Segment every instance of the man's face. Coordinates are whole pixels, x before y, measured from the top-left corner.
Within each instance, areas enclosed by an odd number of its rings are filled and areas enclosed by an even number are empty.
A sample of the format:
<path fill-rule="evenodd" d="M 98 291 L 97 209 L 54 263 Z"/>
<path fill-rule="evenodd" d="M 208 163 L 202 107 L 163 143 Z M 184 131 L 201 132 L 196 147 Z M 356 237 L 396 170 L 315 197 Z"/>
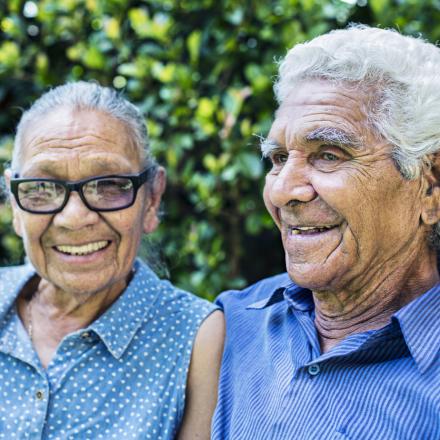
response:
<path fill-rule="evenodd" d="M 33 214 L 22 211 L 13 201 L 14 225 L 17 233 L 22 237 L 27 255 L 39 274 L 63 291 L 78 294 L 89 294 L 124 285 L 135 258 L 143 231 L 150 232 L 156 225 L 155 205 L 151 205 L 147 183 L 140 188 L 134 206 L 114 212 L 93 212 L 84 205 L 77 192 L 72 192 L 68 202 L 62 211 L 56 214 Z M 53 178 L 74 181 L 94 176 L 138 173 L 142 166 L 138 151 L 124 124 L 104 113 L 93 111 L 76 111 L 60 108 L 25 128 L 20 163 L 20 177 Z"/>
<path fill-rule="evenodd" d="M 279 108 L 265 145 L 269 151 L 273 166 L 266 178 L 264 193 L 265 204 L 280 230 L 285 251 L 287 269 L 292 279 L 302 286 L 317 290 L 349 288 L 359 289 L 374 282 L 379 275 L 395 269 L 394 264 L 409 255 L 426 250 L 426 236 L 428 227 L 421 222 L 421 201 L 426 190 L 420 180 L 406 181 L 397 169 L 391 157 L 391 147 L 379 139 L 368 125 L 365 111 L 368 98 L 366 93 L 318 80 L 301 83 Z"/>

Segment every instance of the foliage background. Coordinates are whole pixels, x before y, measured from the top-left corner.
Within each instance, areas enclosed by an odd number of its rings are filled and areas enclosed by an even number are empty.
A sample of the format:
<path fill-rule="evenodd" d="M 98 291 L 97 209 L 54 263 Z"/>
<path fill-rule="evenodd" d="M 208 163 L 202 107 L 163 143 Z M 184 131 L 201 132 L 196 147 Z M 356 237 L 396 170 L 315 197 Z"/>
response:
<path fill-rule="evenodd" d="M 163 222 L 155 236 L 155 243 L 146 242 L 141 253 L 145 255 L 150 247 L 160 247 L 172 281 L 211 300 L 222 289 L 238 287 L 283 270 L 284 259 L 278 234 L 262 204 L 261 195 L 265 165 L 260 159 L 257 136 L 267 134 L 275 107 L 271 84 L 276 73 L 276 61 L 293 45 L 332 29 L 344 27 L 351 21 L 386 27 L 396 27 L 404 33 L 423 36 L 433 42 L 440 38 L 440 0 L 324 0 L 47 0 L 35 1 L 1 0 L 0 5 L 0 167 L 2 171 L 11 154 L 14 130 L 23 109 L 50 87 L 72 80 L 97 80 L 102 84 L 118 88 L 145 113 L 153 152 L 168 171 L 168 187 L 165 197 Z M 0 205 L 0 266 L 15 264 L 23 260 L 22 244 L 11 228 L 10 209 L 6 202 Z"/>

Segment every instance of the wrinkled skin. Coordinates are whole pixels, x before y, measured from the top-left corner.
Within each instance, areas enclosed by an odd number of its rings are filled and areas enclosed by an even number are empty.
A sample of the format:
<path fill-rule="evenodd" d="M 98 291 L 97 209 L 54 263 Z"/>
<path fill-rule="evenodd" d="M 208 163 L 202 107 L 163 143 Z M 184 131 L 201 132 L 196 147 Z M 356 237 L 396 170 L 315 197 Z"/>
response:
<path fill-rule="evenodd" d="M 164 169 L 159 169 L 156 179 L 139 189 L 136 201 L 131 207 L 116 212 L 98 213 L 90 210 L 85 206 L 76 192 L 72 192 L 67 204 L 61 212 L 54 214 L 33 214 L 22 211 L 12 198 L 13 222 L 16 233 L 22 237 L 27 256 L 35 268 L 40 278 L 30 292 L 23 291 L 17 302 L 18 311 L 26 328 L 33 324 L 32 341 L 44 368 L 48 365 L 61 341 L 66 334 L 85 327 L 99 316 L 112 304 L 125 288 L 129 279 L 142 234 L 151 232 L 158 224 L 157 211 L 165 184 Z M 138 173 L 142 167 L 140 155 L 126 126 L 109 115 L 94 111 L 73 111 L 67 108 L 59 108 L 48 114 L 25 127 L 20 158 L 19 173 L 21 177 L 38 177 L 55 178 L 73 181 L 101 175 Z M 98 242 L 107 242 L 105 248 L 83 255 L 61 252 L 58 246 L 75 246 L 93 244 Z M 9 170 L 4 174 L 8 183 L 12 174 Z"/>
<path fill-rule="evenodd" d="M 425 291 L 438 280 L 435 252 L 429 247 L 427 238 L 433 224 L 439 220 L 439 189 L 433 173 L 425 172 L 419 179 L 407 180 L 401 175 L 391 156 L 391 146 L 377 135 L 367 123 L 367 101 L 372 99 L 367 93 L 325 81 L 316 81 L 300 83 L 280 106 L 266 142 L 273 166 L 266 178 L 264 197 L 266 206 L 280 230 L 285 251 L 287 271 L 295 283 L 313 290 L 317 309 L 317 326 L 324 333 L 350 333 L 353 329 L 377 327 L 388 319 L 391 312 Z M 316 227 L 321 229 L 303 230 Z"/>
<path fill-rule="evenodd" d="M 15 231 L 22 237 L 27 255 L 41 277 L 61 291 L 84 297 L 108 290 L 120 293 L 124 288 L 135 258 L 142 234 L 153 230 L 157 224 L 156 208 L 151 200 L 151 194 L 144 185 L 140 189 L 135 204 L 127 209 L 105 213 L 99 213 L 88 210 L 76 193 L 72 193 L 66 207 L 56 215 L 37 215 L 24 212 L 13 204 Z M 72 111 L 68 109 L 59 109 L 28 127 L 24 134 L 20 171 L 20 177 L 48 177 L 74 181 L 93 176 L 113 174 L 126 174 L 139 172 L 142 166 L 138 151 L 126 127 L 119 121 L 103 113 L 88 111 Z M 55 248 L 60 245 L 81 245 L 103 240 L 111 241 L 107 248 L 88 256 L 65 255 Z"/>
<path fill-rule="evenodd" d="M 157 212 L 165 185 L 165 172 L 160 166 L 153 182 L 148 182 L 139 189 L 134 205 L 120 211 L 101 213 L 90 211 L 75 192 L 71 193 L 68 203 L 61 212 L 53 215 L 30 214 L 20 210 L 12 200 L 15 230 L 23 239 L 27 255 L 41 277 L 36 286 L 18 299 L 17 304 L 20 316 L 31 337 L 31 341 L 44 368 L 50 364 L 62 339 L 68 334 L 86 327 L 106 310 L 124 290 L 129 279 L 142 234 L 152 232 L 158 224 Z M 47 177 L 73 181 L 99 175 L 139 173 L 143 166 L 138 150 L 124 124 L 105 114 L 93 111 L 72 111 L 68 109 L 58 109 L 26 128 L 23 143 L 24 147 L 20 160 L 20 175 L 24 177 Z M 210 423 L 217 397 L 217 385 L 224 338 L 224 319 L 221 312 L 216 311 L 207 318 L 200 327 L 195 338 L 186 387 L 186 402 L 184 415 L 178 438 L 182 440 L 200 438 L 207 439 L 210 435 Z M 82 245 L 104 241 L 110 242 L 104 249 L 83 256 L 63 254 L 56 247 L 62 245 Z M 8 171 L 6 180 L 12 175 Z M 33 329 L 30 333 L 30 321 Z"/>

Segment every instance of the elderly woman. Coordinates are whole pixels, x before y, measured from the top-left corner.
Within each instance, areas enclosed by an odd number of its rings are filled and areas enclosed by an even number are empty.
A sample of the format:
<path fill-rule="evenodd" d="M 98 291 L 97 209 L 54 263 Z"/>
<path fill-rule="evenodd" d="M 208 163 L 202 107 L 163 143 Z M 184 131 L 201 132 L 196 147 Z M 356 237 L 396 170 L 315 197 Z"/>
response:
<path fill-rule="evenodd" d="M 145 124 L 137 109 L 114 91 L 91 83 L 79 82 L 58 87 L 43 95 L 23 116 L 18 127 L 11 169 L 4 174 L 12 195 L 13 222 L 16 233 L 22 237 L 29 265 L 0 270 L 0 433 L 7 438 L 118 439 L 182 439 L 209 438 L 210 419 L 216 400 L 216 385 L 223 340 L 223 316 L 213 305 L 158 279 L 148 267 L 136 258 L 142 234 L 152 232 L 158 224 L 158 209 L 165 184 L 165 172 L 150 158 Z"/>

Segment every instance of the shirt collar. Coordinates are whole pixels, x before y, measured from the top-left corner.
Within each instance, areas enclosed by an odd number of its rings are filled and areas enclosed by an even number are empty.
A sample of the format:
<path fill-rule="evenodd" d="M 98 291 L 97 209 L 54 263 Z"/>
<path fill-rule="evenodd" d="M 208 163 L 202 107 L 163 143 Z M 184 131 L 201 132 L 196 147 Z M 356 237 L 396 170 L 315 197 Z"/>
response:
<path fill-rule="evenodd" d="M 393 315 L 393 320 L 398 322 L 407 346 L 421 373 L 423 373 L 433 364 L 437 357 L 440 349 L 440 282 L 425 293 L 402 308 Z"/>
<path fill-rule="evenodd" d="M 115 358 L 119 359 L 123 354 L 132 340 L 139 328 L 145 321 L 153 305 L 159 297 L 160 289 L 160 280 L 147 265 L 136 259 L 134 266 L 135 273 L 128 286 L 112 306 L 99 318 L 88 326 L 87 331 L 92 331 L 96 333 L 106 346 L 109 351 Z"/>
<path fill-rule="evenodd" d="M 8 267 L 1 269 L 8 275 L 4 277 L 0 277 L 0 351 L 6 353 L 12 353 L 19 343 L 14 322 L 18 324 L 19 320 L 18 316 L 14 317 L 18 313 L 15 306 L 16 300 L 18 295 L 25 286 L 35 275 L 35 271 L 32 265 L 27 264 L 22 266 Z M 31 356 L 23 349 L 20 358 L 31 363 Z"/>
<path fill-rule="evenodd" d="M 440 322 L 440 283 L 396 312 L 392 317 L 392 321 L 398 323 L 405 342 L 420 372 L 423 373 L 433 364 L 440 350 L 440 327 L 438 323 Z M 293 309 L 300 311 L 312 311 L 314 307 L 312 292 L 309 290 L 298 286 L 291 281 L 287 281 L 273 290 L 271 294 L 266 298 L 247 306 L 246 309 L 255 310 L 261 310 L 285 300 Z"/>
<path fill-rule="evenodd" d="M 255 310 L 259 310 L 264 309 L 282 301 L 286 300 L 290 306 L 299 311 L 309 311 L 313 310 L 314 306 L 312 294 L 310 290 L 298 286 L 289 279 L 274 289 L 268 297 L 247 306 L 246 309 Z"/>
<path fill-rule="evenodd" d="M 25 286 L 35 274 L 35 270 L 31 264 L 27 264 L 22 266 L 11 267 L 2 268 L 6 271 L 10 271 L 11 275 L 7 278 L 6 277 L 7 282 L 0 281 L 0 323 L 2 323 L 6 318 L 12 306 L 14 305 L 18 295 Z M 0 328 L 4 327 L 0 324 Z"/>
<path fill-rule="evenodd" d="M 125 290 L 110 308 L 99 318 L 90 324 L 87 328 L 77 332 L 79 334 L 92 331 L 97 334 L 114 357 L 119 359 L 129 345 L 138 329 L 142 324 L 159 294 L 159 287 L 160 281 L 148 266 L 137 259 L 134 265 L 134 276 Z M 30 264 L 10 269 L 16 272 L 15 278 L 18 282 L 5 285 L 0 284 L 0 293 L 1 297 L 0 314 L 0 348 L 8 348 L 12 339 L 5 334 L 6 330 L 5 321 L 6 321 L 19 293 L 30 279 L 35 275 L 35 270 Z"/>

